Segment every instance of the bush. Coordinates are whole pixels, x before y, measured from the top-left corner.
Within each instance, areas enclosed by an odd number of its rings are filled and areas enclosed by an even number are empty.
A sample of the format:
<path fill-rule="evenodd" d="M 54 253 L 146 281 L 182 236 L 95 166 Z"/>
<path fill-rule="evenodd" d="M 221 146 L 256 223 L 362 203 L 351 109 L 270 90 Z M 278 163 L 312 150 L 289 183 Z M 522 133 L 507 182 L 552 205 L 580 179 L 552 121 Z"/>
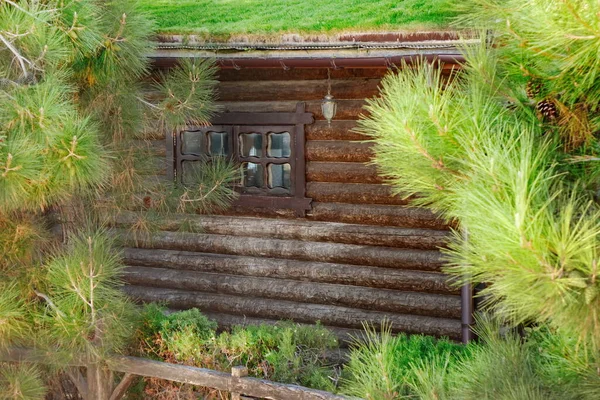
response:
<path fill-rule="evenodd" d="M 140 343 L 140 349 L 145 355 L 171 362 L 178 362 L 190 365 L 196 365 L 200 363 L 208 347 L 208 342 L 215 340 L 217 324 L 202 315 L 198 309 L 192 309 L 169 314 L 165 313 L 165 309 L 155 304 L 149 304 L 144 309 L 142 326 L 138 334 L 138 343 Z"/>
<path fill-rule="evenodd" d="M 496 319 L 483 315 L 477 318 L 477 333 L 479 341 L 466 346 L 425 336 L 392 336 L 389 327 L 384 327 L 380 335 L 368 326 L 363 338 L 354 343 L 349 361 L 344 370 L 342 392 L 350 395 L 373 400 L 410 399 L 433 400 L 473 400 L 498 399 L 525 400 L 548 399 L 595 399 L 600 391 L 599 356 L 592 349 L 582 347 L 575 336 L 567 336 L 562 332 L 543 326 L 527 329 L 524 336 L 506 328 Z"/>
<path fill-rule="evenodd" d="M 335 386 L 328 377 L 331 373 L 331 369 L 326 367 L 325 350 L 336 348 L 337 340 L 329 331 L 318 324 L 314 326 L 303 326 L 289 322 L 282 322 L 277 325 L 265 325 L 241 327 L 234 327 L 231 333 L 225 332 L 218 337 L 216 343 L 220 356 L 224 356 L 220 364 L 224 365 L 227 370 L 236 365 L 247 365 L 251 375 L 280 382 L 293 383 L 325 390 L 334 390 Z"/>
<path fill-rule="evenodd" d="M 453 365 L 463 357 L 468 356 L 472 350 L 472 346 L 463 346 L 444 339 L 436 339 L 430 336 L 416 335 L 409 336 L 402 334 L 393 337 L 390 325 L 383 324 L 380 334 L 372 327 L 366 325 L 363 337 L 356 338 L 351 348 L 350 359 L 344 369 L 344 376 L 341 391 L 346 394 L 368 399 L 398 399 L 413 395 L 421 374 L 425 373 L 425 365 L 443 360 L 446 369 Z M 417 364 L 420 360 L 423 365 Z M 434 373 L 432 378 L 436 377 Z"/>
<path fill-rule="evenodd" d="M 504 399 L 531 399 L 564 398 L 556 395 L 556 387 L 544 381 L 537 367 L 537 354 L 534 343 L 520 338 L 515 332 L 509 331 L 502 335 L 500 333 L 500 325 L 491 320 L 487 321 L 479 319 L 477 331 L 483 345 L 474 349 L 472 356 L 458 365 L 455 369 L 448 374 L 448 383 L 451 387 L 449 398 L 459 398 L 467 400 Z"/>
<path fill-rule="evenodd" d="M 331 332 L 319 325 L 313 326 L 304 326 L 288 322 L 281 322 L 276 325 L 236 326 L 230 332 L 216 333 L 216 323 L 208 319 L 197 309 L 193 309 L 167 314 L 165 309 L 154 304 L 146 305 L 143 315 L 143 322 L 137 336 L 138 350 L 142 355 L 165 361 L 229 372 L 233 366 L 242 365 L 248 367 L 250 376 L 286 383 L 296 384 L 331 391 L 335 390 L 334 369 L 327 364 L 325 351 L 337 347 L 337 340 Z M 197 388 L 154 379 L 147 379 L 144 391 L 155 398 L 168 399 L 188 396 L 192 399 Z"/>
<path fill-rule="evenodd" d="M 575 399 L 587 400 L 596 399 L 600 390 L 600 380 L 598 374 L 598 354 L 589 348 L 582 347 L 576 335 L 568 335 L 562 331 L 543 326 L 526 329 L 524 336 L 519 335 L 514 331 L 503 328 L 497 320 L 484 316 L 478 318 L 476 330 L 482 344 L 474 348 L 470 357 L 463 360 L 447 374 L 448 399 L 558 399 L 562 400 Z"/>

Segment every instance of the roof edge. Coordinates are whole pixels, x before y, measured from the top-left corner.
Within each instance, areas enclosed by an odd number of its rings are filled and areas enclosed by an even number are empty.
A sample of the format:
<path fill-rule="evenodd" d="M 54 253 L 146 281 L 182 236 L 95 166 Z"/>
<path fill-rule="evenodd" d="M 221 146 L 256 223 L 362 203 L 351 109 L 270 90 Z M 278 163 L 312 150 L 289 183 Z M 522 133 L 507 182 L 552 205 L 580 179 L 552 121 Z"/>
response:
<path fill-rule="evenodd" d="M 273 44 L 288 45 L 292 44 L 347 43 L 362 43 L 366 42 L 379 43 L 393 43 L 397 42 L 408 43 L 437 41 L 435 42 L 456 41 L 461 39 L 471 39 L 477 36 L 477 32 L 465 30 L 460 31 L 452 30 L 436 30 L 432 31 L 386 31 L 344 32 L 332 34 L 313 34 L 291 33 L 264 35 L 250 35 L 238 34 L 232 35 L 225 40 L 219 40 L 209 36 L 189 34 L 158 34 L 156 40 L 159 44 L 184 45 L 208 45 L 243 44 L 248 45 Z"/>

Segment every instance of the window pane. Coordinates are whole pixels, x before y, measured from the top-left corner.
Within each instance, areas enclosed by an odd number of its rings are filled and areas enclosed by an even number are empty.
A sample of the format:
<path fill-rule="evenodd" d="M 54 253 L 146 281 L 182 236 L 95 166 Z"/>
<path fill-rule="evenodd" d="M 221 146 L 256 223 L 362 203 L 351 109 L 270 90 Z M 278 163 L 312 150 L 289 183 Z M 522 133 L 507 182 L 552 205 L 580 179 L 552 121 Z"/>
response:
<path fill-rule="evenodd" d="M 239 138 L 240 144 L 240 152 L 242 157 L 262 157 L 262 135 L 258 133 L 248 133 L 246 134 L 240 134 Z"/>
<path fill-rule="evenodd" d="M 249 163 L 242 163 L 242 170 L 243 178 L 242 185 L 245 187 L 254 187 L 261 188 L 264 186 L 263 171 L 263 165 L 254 163 L 247 162 Z"/>
<path fill-rule="evenodd" d="M 285 132 L 281 133 L 270 133 L 268 136 L 268 147 L 267 151 L 269 157 L 281 158 L 285 158 L 290 157 L 291 153 L 290 138 L 289 132 Z"/>
<path fill-rule="evenodd" d="M 184 131 L 182 134 L 182 150 L 181 150 L 183 154 L 202 154 L 206 151 L 204 135 L 202 131 Z"/>
<path fill-rule="evenodd" d="M 291 168 L 290 164 L 268 164 L 268 184 L 269 188 L 276 188 L 278 187 L 287 189 L 291 189 L 291 177 L 290 179 Z"/>
<path fill-rule="evenodd" d="M 202 161 L 182 161 L 182 180 L 183 184 L 187 185 L 191 185 L 199 183 L 201 175 L 202 168 L 204 164 Z"/>
<path fill-rule="evenodd" d="M 209 154 L 215 156 L 226 156 L 230 154 L 229 147 L 229 143 L 227 135 L 227 132 L 211 132 L 213 131 L 207 133 L 209 144 Z"/>

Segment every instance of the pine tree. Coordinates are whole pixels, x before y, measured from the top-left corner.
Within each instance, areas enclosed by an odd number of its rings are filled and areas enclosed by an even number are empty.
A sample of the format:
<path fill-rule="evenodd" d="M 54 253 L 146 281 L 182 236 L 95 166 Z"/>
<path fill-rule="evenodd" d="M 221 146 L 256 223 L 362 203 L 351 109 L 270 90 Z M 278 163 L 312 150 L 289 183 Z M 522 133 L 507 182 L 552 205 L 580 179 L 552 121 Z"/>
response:
<path fill-rule="evenodd" d="M 591 0 L 537 1 L 470 0 L 461 3 L 463 14 L 461 24 L 470 28 L 484 28 L 481 45 L 464 48 L 466 60 L 461 78 L 442 86 L 441 75 L 426 65 L 416 71 L 407 68 L 384 79 L 380 98 L 372 99 L 367 106 L 370 116 L 361 122 L 361 132 L 371 136 L 375 145 L 376 163 L 397 191 L 407 196 L 416 195 L 414 203 L 435 208 L 445 219 L 458 221 L 461 228 L 453 237 L 448 255 L 451 266 L 448 271 L 457 276 L 459 282 L 486 283 L 487 287 L 482 294 L 487 306 L 511 323 L 547 323 L 578 338 L 584 344 L 600 349 L 600 283 L 598 276 L 600 257 L 600 88 L 598 83 L 600 40 L 600 3 Z"/>
<path fill-rule="evenodd" d="M 101 364 L 105 355 L 122 349 L 133 328 L 132 305 L 119 290 L 120 258 L 110 236 L 99 228 L 105 214 L 112 215 L 126 204 L 139 203 L 141 182 L 136 173 L 133 143 L 144 136 L 144 126 L 151 120 L 161 120 L 165 129 L 173 129 L 190 121 L 205 123 L 214 112 L 214 67 L 210 61 L 191 61 L 156 83 L 167 96 L 156 104 L 144 97 L 140 79 L 149 77 L 149 55 L 152 48 L 153 23 L 138 9 L 137 0 L 102 1 L 98 0 L 0 0 L 0 352 L 16 345 L 51 351 L 86 399 L 106 399 L 113 383 Z M 41 375 L 35 367 L 27 364 L 4 364 L 0 363 L 0 397 L 31 399 L 43 398 Z M 220 169 L 208 168 L 203 177 L 214 190 L 204 199 L 207 209 L 216 202 L 224 206 L 235 194 L 225 184 L 233 172 L 232 165 L 220 164 Z M 75 228 L 62 241 L 50 232 L 56 215 L 73 221 Z M 161 195 L 171 193 L 179 200 L 192 198 L 199 193 L 169 184 L 161 188 Z M 86 378 L 78 369 L 65 367 L 74 358 L 81 359 L 88 365 Z"/>

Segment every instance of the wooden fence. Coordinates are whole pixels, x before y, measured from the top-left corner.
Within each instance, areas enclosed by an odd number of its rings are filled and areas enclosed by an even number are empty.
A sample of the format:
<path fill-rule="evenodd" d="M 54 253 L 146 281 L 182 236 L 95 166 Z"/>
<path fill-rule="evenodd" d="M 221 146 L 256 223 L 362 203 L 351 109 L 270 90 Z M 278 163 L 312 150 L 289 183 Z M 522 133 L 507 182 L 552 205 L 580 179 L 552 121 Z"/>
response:
<path fill-rule="evenodd" d="M 111 393 L 110 400 L 117 400 L 123 397 L 137 376 L 155 378 L 210 388 L 232 393 L 232 400 L 240 400 L 247 396 L 264 399 L 299 400 L 346 400 L 346 397 L 319 390 L 312 389 L 296 385 L 285 384 L 249 377 L 247 367 L 234 367 L 231 373 L 222 372 L 208 369 L 167 363 L 138 357 L 115 355 L 105 361 L 110 371 L 124 373 L 124 377 Z M 28 349 L 11 349 L 0 355 L 0 361 L 53 363 L 53 356 L 49 353 L 36 352 Z M 74 361 L 71 366 L 87 367 L 84 362 Z"/>

